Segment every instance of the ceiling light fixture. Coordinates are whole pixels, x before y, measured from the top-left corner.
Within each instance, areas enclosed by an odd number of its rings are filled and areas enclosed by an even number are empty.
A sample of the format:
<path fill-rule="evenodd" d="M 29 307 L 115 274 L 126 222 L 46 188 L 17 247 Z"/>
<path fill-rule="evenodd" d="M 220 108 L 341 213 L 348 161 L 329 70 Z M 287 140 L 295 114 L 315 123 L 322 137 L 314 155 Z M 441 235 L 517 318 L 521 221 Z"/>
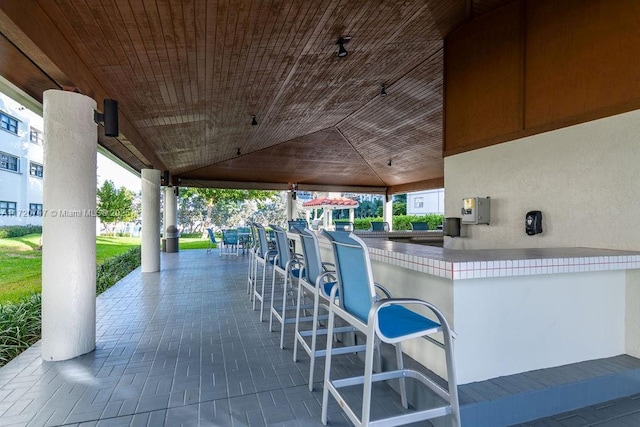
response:
<path fill-rule="evenodd" d="M 236 154 L 238 156 L 242 155 L 241 154 L 241 152 L 240 148 L 238 148 Z"/>
<path fill-rule="evenodd" d="M 338 57 L 345 57 L 349 54 L 348 53 L 344 46 L 346 44 L 350 41 L 350 37 L 344 36 L 340 36 L 342 37 L 339 37 L 336 43 L 337 44 L 339 45 L 339 50 L 337 54 Z"/>
<path fill-rule="evenodd" d="M 386 85 L 384 84 L 381 85 L 381 89 L 380 96 L 382 97 L 386 97 L 387 95 L 386 89 Z"/>
<path fill-rule="evenodd" d="M 255 126 L 258 125 L 257 118 L 256 120 L 256 115 L 253 115 L 251 125 Z"/>
<path fill-rule="evenodd" d="M 388 164 L 388 166 L 392 166 L 392 161 L 393 160 L 389 159 Z"/>

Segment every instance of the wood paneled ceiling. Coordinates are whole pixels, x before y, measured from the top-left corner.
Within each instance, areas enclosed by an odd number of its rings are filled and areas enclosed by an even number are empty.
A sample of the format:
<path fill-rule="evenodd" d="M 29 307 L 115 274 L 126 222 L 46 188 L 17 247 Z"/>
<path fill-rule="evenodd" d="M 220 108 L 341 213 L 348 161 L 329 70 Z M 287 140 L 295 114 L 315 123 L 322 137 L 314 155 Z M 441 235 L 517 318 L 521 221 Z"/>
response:
<path fill-rule="evenodd" d="M 97 99 L 99 107 L 105 97 L 118 100 L 120 109 L 120 136 L 113 139 L 100 135 L 100 144 L 136 170 L 149 167 L 170 171 L 174 184 L 266 189 L 298 183 L 299 188 L 357 188 L 391 192 L 442 186 L 443 37 L 468 20 L 502 6 L 512 0 L 225 0 L 25 0 L 0 2 L 0 74 L 40 102 L 43 90 L 53 88 L 77 91 Z M 351 36 L 346 57 L 338 59 L 336 42 L 339 36 Z M 381 85 L 386 85 L 387 97 L 380 97 Z M 258 125 L 250 124 L 255 114 Z"/>

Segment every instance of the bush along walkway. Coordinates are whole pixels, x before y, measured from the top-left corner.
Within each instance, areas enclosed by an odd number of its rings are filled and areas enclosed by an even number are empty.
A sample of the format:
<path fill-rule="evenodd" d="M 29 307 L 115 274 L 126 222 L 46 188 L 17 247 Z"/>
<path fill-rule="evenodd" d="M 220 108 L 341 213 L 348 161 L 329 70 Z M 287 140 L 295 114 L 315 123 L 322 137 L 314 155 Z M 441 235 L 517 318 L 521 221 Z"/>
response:
<path fill-rule="evenodd" d="M 38 341 L 41 336 L 41 294 L 37 293 L 17 303 L 0 304 L 0 367 L 3 366 L 31 345 Z M 102 264 L 97 267 L 96 286 L 96 293 L 99 294 L 103 292 L 140 265 L 141 261 L 140 247 L 136 247 L 124 253 L 108 259 Z"/>

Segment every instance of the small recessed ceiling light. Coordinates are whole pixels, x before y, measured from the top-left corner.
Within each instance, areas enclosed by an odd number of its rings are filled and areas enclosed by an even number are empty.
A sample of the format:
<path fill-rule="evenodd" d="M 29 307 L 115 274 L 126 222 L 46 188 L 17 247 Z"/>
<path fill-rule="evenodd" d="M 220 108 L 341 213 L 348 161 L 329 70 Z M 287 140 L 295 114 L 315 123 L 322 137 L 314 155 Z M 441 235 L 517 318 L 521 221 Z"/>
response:
<path fill-rule="evenodd" d="M 254 126 L 258 125 L 257 118 L 256 120 L 256 115 L 253 115 L 251 124 Z"/>
<path fill-rule="evenodd" d="M 339 45 L 339 50 L 337 54 L 338 57 L 345 57 L 349 54 L 348 53 L 344 46 L 346 44 L 350 41 L 350 37 L 346 36 L 343 36 L 339 37 L 336 43 L 337 44 Z"/>

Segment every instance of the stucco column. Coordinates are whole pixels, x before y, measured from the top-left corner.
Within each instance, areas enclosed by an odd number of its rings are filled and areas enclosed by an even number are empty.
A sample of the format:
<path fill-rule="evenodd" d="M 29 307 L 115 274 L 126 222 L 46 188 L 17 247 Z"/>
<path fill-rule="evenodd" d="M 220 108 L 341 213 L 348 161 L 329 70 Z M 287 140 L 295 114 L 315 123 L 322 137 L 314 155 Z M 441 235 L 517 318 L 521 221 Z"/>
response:
<path fill-rule="evenodd" d="M 166 228 L 168 223 L 167 218 L 167 210 L 166 206 L 167 200 L 167 192 L 169 189 L 169 187 L 162 187 L 162 207 L 163 205 L 162 214 L 162 230 L 161 243 L 162 251 L 166 251 Z"/>
<path fill-rule="evenodd" d="M 389 225 L 389 231 L 393 230 L 393 200 L 391 196 L 389 196 L 385 201 L 383 204 L 383 221 L 388 223 Z"/>
<path fill-rule="evenodd" d="M 166 243 L 166 252 L 178 252 L 178 243 L 177 238 L 178 234 L 177 223 L 177 197 L 175 192 L 178 187 L 165 187 L 164 200 L 165 221 L 163 226 L 164 228 L 164 235 L 167 240 Z"/>
<path fill-rule="evenodd" d="M 354 227 L 354 231 L 355 229 L 355 209 L 351 208 L 350 210 L 349 208 L 349 221 Z"/>
<path fill-rule="evenodd" d="M 176 187 L 165 187 L 165 212 L 166 214 L 164 228 L 166 237 L 166 231 L 169 226 L 177 227 L 177 197 L 175 193 Z"/>
<path fill-rule="evenodd" d="M 141 253 L 141 272 L 158 272 L 160 268 L 160 170 L 150 169 L 142 169 L 141 173 L 142 207 Z"/>
<path fill-rule="evenodd" d="M 50 362 L 70 359 L 94 350 L 96 334 L 96 189 L 97 126 L 94 120 L 95 100 L 79 93 L 56 90 L 46 90 L 43 96 L 43 113 L 46 142 L 44 146 L 43 205 L 42 268 L 42 358 Z"/>
<path fill-rule="evenodd" d="M 287 219 L 288 221 L 292 220 L 297 217 L 297 208 L 296 199 L 294 198 L 295 192 L 293 191 L 289 191 L 291 192 L 287 192 Z"/>

